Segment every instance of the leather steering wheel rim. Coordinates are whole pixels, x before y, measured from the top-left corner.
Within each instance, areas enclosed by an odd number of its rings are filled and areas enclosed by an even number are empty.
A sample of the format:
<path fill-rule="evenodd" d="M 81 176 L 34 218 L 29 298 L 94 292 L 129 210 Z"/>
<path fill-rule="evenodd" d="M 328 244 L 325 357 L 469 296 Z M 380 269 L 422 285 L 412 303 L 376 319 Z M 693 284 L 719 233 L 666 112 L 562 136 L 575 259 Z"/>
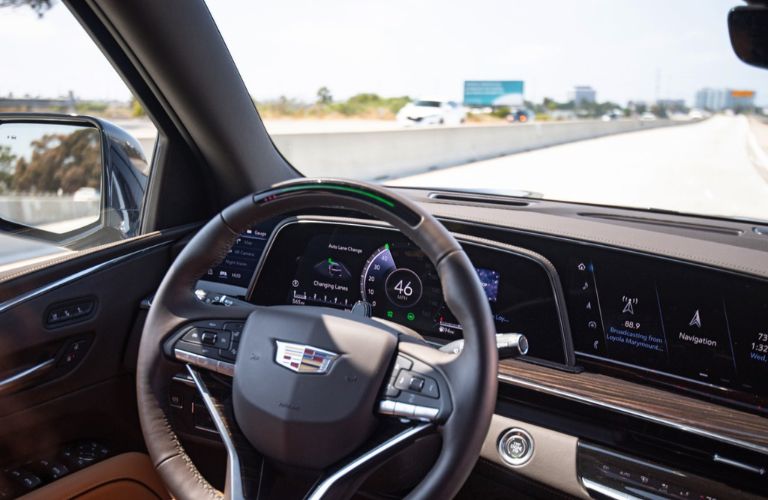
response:
<path fill-rule="evenodd" d="M 179 371 L 179 364 L 165 355 L 161 346 L 171 333 L 200 314 L 201 309 L 210 308 L 210 317 L 223 318 L 242 317 L 245 308 L 209 306 L 198 301 L 193 294 L 198 279 L 211 267 L 221 261 L 239 234 L 256 223 L 295 211 L 320 208 L 335 208 L 360 212 L 391 224 L 420 248 L 435 266 L 439 274 L 446 303 L 464 328 L 465 348 L 450 369 L 455 370 L 451 377 L 452 414 L 439 429 L 443 436 L 442 450 L 432 469 L 412 491 L 409 498 L 449 498 L 456 494 L 470 473 L 479 455 L 496 402 L 497 353 L 494 336 L 495 328 L 489 305 L 473 266 L 456 240 L 437 220 L 422 207 L 403 197 L 378 186 L 365 183 L 330 179 L 303 179 L 277 184 L 266 191 L 240 199 L 212 218 L 189 242 L 172 264 L 158 289 L 145 322 L 139 349 L 136 378 L 139 416 L 146 444 L 154 465 L 171 492 L 177 498 L 218 498 L 222 495 L 200 474 L 183 448 L 170 423 L 169 388 L 173 375 Z"/>

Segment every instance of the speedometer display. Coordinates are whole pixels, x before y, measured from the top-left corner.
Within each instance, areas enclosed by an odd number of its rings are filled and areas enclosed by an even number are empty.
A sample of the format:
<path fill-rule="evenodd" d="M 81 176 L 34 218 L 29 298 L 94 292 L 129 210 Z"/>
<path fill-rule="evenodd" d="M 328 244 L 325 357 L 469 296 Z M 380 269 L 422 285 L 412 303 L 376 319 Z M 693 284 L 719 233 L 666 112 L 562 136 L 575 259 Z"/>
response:
<path fill-rule="evenodd" d="M 399 232 L 388 228 L 314 222 L 301 222 L 286 225 L 278 229 L 260 270 L 251 300 L 262 305 L 292 304 L 328 307 L 351 310 L 357 301 L 369 302 L 374 317 L 402 324 L 439 343 L 462 338 L 462 328 L 444 301 L 442 288 L 436 268 L 420 249 Z M 529 260 L 473 245 L 466 245 L 465 250 L 476 269 L 490 306 L 498 333 L 525 333 L 531 345 L 528 356 L 559 363 L 565 362 L 565 349 L 552 288 L 543 268 Z"/>
<path fill-rule="evenodd" d="M 388 243 L 374 251 L 364 264 L 360 282 L 360 291 L 362 299 L 370 303 L 376 316 L 413 324 L 417 327 L 433 327 L 441 304 L 436 298 L 442 296 L 439 279 L 434 268 L 421 251 L 409 243 L 395 244 Z"/>

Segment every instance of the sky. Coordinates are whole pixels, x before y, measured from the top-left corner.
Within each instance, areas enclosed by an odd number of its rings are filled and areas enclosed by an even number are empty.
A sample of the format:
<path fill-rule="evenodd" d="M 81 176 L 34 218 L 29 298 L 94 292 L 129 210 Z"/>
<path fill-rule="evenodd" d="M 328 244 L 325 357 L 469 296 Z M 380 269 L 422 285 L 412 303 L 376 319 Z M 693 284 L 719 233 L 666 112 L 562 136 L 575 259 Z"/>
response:
<path fill-rule="evenodd" d="M 657 98 L 684 98 L 691 106 L 695 92 L 702 86 L 757 90 L 757 104 L 768 105 L 768 71 L 748 66 L 736 59 L 729 44 L 726 17 L 729 9 L 742 3 L 734 0 L 330 0 L 208 0 L 209 7 L 252 95 L 261 100 L 286 96 L 311 102 L 322 85 L 328 87 L 335 98 L 342 99 L 363 91 L 387 95 L 461 100 L 463 80 L 524 80 L 526 99 L 538 102 L 545 96 L 564 101 L 575 84 L 595 87 L 599 101 L 653 100 Z M 40 20 L 28 9 L 0 8 L 0 57 L 6 69 L 0 79 L 0 94 L 62 96 L 72 89 L 80 98 L 128 100 L 128 90 L 63 5 L 57 4 Z"/>

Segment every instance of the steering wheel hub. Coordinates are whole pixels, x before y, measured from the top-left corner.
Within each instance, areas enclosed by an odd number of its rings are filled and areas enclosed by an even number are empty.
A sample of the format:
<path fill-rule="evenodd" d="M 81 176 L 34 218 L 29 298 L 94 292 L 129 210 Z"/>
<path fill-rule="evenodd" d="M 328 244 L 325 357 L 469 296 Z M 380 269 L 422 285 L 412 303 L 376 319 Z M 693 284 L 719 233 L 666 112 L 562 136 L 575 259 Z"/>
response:
<path fill-rule="evenodd" d="M 243 433 L 254 447 L 275 460 L 292 465 L 316 469 L 324 468 L 346 456 L 366 440 L 376 424 L 374 409 L 388 366 L 392 360 L 397 346 L 397 332 L 376 321 L 325 308 L 284 306 L 280 307 L 258 308 L 250 314 L 243 331 L 233 382 L 233 402 L 235 418 Z"/>

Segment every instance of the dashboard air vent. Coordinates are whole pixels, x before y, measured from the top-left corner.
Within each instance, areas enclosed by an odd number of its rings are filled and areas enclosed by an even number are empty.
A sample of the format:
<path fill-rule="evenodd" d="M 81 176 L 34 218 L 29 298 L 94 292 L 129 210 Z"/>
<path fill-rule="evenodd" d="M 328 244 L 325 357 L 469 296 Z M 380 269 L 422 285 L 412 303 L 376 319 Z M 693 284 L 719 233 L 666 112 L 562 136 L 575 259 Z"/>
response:
<path fill-rule="evenodd" d="M 735 236 L 739 236 L 744 232 L 736 227 L 719 226 L 678 221 L 673 221 L 647 217 L 628 216 L 624 215 L 597 213 L 580 213 L 579 216 L 608 220 L 652 225 L 699 231 Z"/>
<path fill-rule="evenodd" d="M 451 201 L 465 203 L 478 203 L 499 205 L 519 207 L 525 207 L 531 204 L 523 200 L 498 196 L 470 193 L 466 194 L 445 192 L 431 192 L 428 197 L 431 199 L 443 201 Z"/>

